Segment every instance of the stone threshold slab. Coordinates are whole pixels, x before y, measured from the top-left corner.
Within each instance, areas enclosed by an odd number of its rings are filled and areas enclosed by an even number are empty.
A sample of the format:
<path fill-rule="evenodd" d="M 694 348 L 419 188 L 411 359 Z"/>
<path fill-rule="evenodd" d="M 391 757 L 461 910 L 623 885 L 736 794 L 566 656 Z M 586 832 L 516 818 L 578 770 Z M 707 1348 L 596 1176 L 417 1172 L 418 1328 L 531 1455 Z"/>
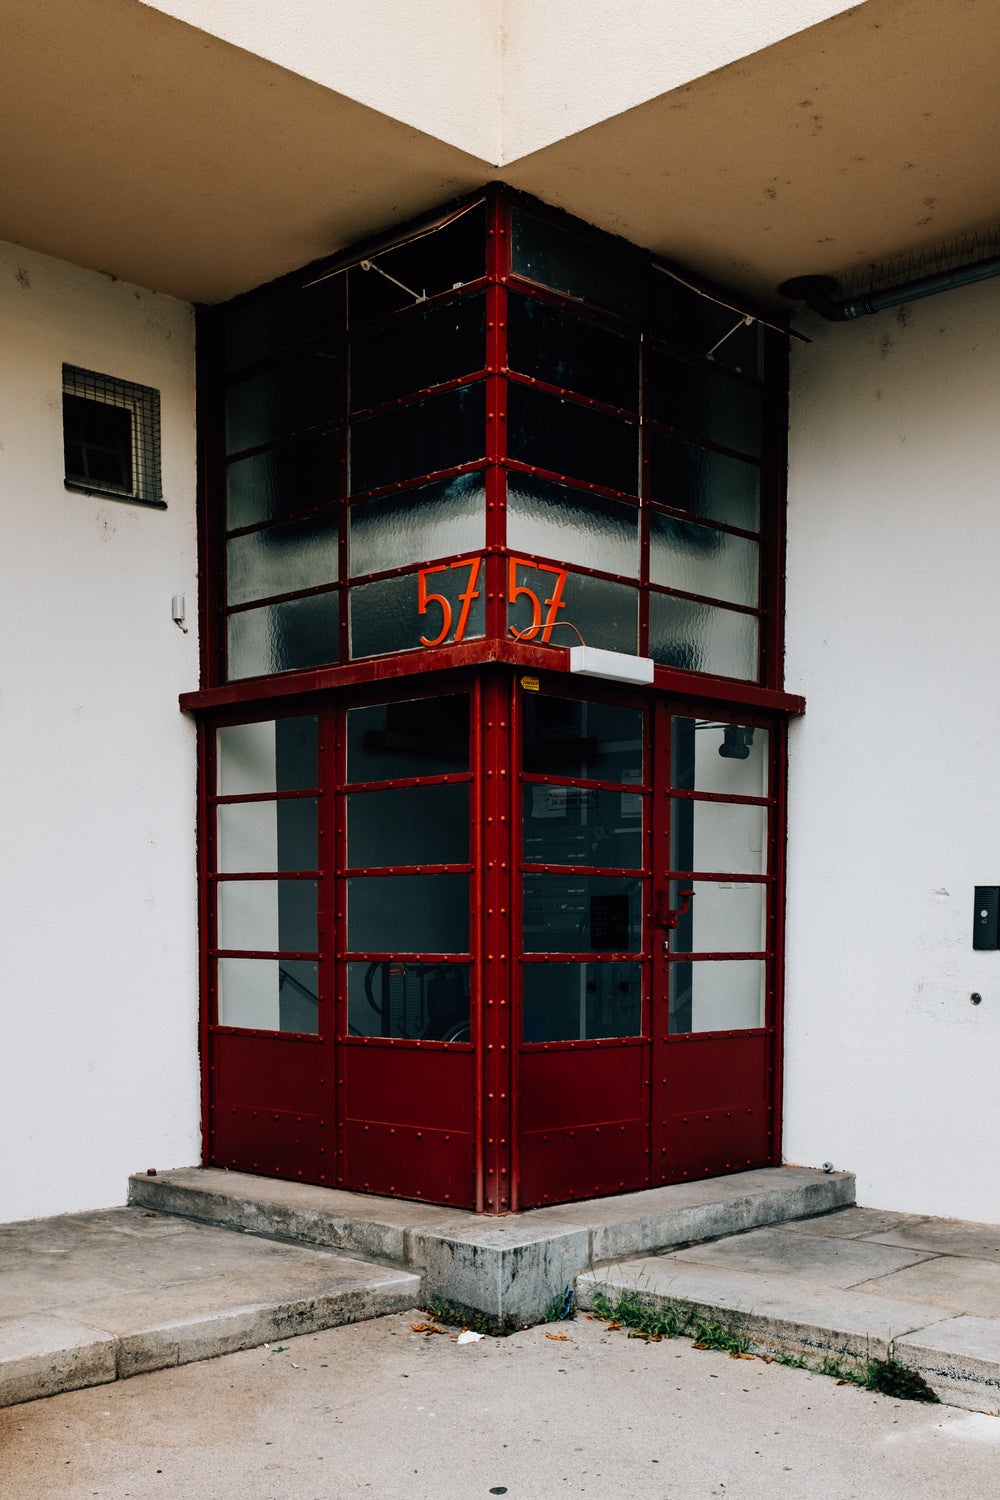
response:
<path fill-rule="evenodd" d="M 130 1178 L 129 1203 L 258 1235 L 344 1251 L 401 1266 L 421 1276 L 425 1300 L 448 1302 L 517 1324 L 535 1323 L 570 1292 L 579 1273 L 596 1264 L 712 1240 L 759 1226 L 779 1224 L 854 1204 L 854 1175 L 791 1167 L 764 1169 L 499 1217 L 208 1168 L 181 1169 Z"/>

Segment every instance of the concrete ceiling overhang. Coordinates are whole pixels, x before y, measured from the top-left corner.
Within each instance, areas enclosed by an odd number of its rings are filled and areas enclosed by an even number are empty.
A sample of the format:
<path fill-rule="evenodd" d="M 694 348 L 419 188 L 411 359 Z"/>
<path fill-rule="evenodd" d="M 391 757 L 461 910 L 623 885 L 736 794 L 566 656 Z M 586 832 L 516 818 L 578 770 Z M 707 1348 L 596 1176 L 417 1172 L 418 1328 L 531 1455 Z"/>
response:
<path fill-rule="evenodd" d="M 873 263 L 1000 222 L 1000 96 L 995 77 L 1000 15 L 994 0 L 872 0 L 521 159 L 498 166 L 132 0 L 36 0 L 31 7 L 7 5 L 0 80 L 0 237 L 191 300 L 216 301 L 399 223 L 497 176 L 706 275 L 769 302 L 785 277 L 816 271 L 846 277 Z"/>

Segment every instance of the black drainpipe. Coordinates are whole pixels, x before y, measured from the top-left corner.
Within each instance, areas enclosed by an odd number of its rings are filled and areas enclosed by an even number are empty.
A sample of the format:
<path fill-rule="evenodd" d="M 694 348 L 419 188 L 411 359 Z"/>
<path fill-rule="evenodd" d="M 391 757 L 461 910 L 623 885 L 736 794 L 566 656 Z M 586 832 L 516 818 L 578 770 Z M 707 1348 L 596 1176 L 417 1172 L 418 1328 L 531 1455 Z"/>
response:
<path fill-rule="evenodd" d="M 834 297 L 838 284 L 834 279 L 823 275 L 809 275 L 793 278 L 782 283 L 777 290 L 780 296 L 806 303 L 826 320 L 836 322 L 852 320 L 864 314 L 874 314 L 891 307 L 1000 275 L 1000 254 L 990 258 L 951 270 L 933 274 L 852 300 L 837 301 Z"/>

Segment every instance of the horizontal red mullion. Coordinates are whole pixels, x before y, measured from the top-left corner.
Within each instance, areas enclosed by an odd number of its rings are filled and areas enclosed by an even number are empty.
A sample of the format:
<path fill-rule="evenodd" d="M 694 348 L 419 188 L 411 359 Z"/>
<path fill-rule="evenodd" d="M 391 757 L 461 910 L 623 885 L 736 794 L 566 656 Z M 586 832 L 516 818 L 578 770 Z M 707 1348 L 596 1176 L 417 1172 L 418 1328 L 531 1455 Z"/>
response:
<path fill-rule="evenodd" d="M 244 803 L 258 803 L 268 801 L 303 800 L 318 797 L 320 788 L 305 789 L 247 794 L 223 794 L 207 797 L 208 802 L 218 805 L 238 805 Z"/>
<path fill-rule="evenodd" d="M 471 863 L 451 864 L 444 863 L 432 864 L 423 864 L 397 865 L 393 866 L 347 867 L 341 872 L 344 877 L 380 877 L 398 875 L 449 873 L 466 874 L 471 873 L 474 867 Z"/>
<path fill-rule="evenodd" d="M 524 1053 L 535 1053 L 541 1051 L 558 1051 L 631 1046 L 651 1046 L 651 1038 L 644 1035 L 633 1036 L 598 1038 L 587 1038 L 554 1042 L 528 1043 L 522 1042 L 518 1044 L 518 1051 Z"/>
<path fill-rule="evenodd" d="M 699 356 L 690 349 L 683 349 L 663 335 L 650 329 L 644 332 L 644 341 L 648 346 L 679 360 L 703 369 L 717 371 L 732 379 L 736 383 L 740 383 L 763 392 L 765 388 L 765 382 L 763 377 L 748 375 L 733 367 L 712 359 L 707 354 Z"/>
<path fill-rule="evenodd" d="M 708 596 L 691 593 L 686 591 L 665 586 L 649 583 L 648 588 L 650 593 L 680 598 L 727 610 L 733 613 L 740 613 L 749 616 L 758 617 L 763 613 L 758 605 L 744 606 L 713 596 Z"/>
<path fill-rule="evenodd" d="M 484 290 L 490 285 L 490 279 L 484 274 L 471 281 L 428 296 L 410 307 L 399 308 L 364 322 L 349 324 L 348 335 L 349 342 L 376 331 L 385 326 L 391 326 L 406 319 L 418 309 L 422 312 L 428 309 L 435 309 L 448 303 L 466 298 Z M 358 269 L 361 262 L 355 262 L 354 266 L 346 269 Z"/>
<path fill-rule="evenodd" d="M 347 1033 L 338 1035 L 337 1041 L 346 1045 L 369 1047 L 389 1047 L 419 1050 L 436 1050 L 459 1051 L 468 1053 L 476 1050 L 474 1044 L 466 1042 L 444 1042 L 439 1040 L 402 1038 L 388 1038 Z M 388 1123 L 394 1128 L 398 1128 L 398 1122 L 382 1122 L 365 1119 L 368 1124 Z M 420 1127 L 424 1129 L 439 1129 L 443 1127 Z M 463 1134 L 452 1129 L 451 1134 Z"/>
<path fill-rule="evenodd" d="M 343 787 L 344 792 L 405 788 L 414 786 L 458 784 L 472 782 L 475 773 L 469 772 L 462 773 L 448 773 L 435 776 L 390 779 L 378 781 L 345 783 Z"/>
<path fill-rule="evenodd" d="M 268 451 L 292 444 L 306 437 L 347 427 L 346 417 L 339 416 L 314 424 L 308 428 L 295 429 L 265 443 L 255 445 L 249 448 L 225 453 L 222 460 L 224 466 L 236 461 L 261 454 Z"/>
<path fill-rule="evenodd" d="M 324 1038 L 322 1033 L 301 1033 L 269 1030 L 260 1028 L 237 1027 L 213 1023 L 209 1023 L 208 1029 L 210 1033 L 222 1035 L 249 1035 L 284 1041 L 307 1042 L 316 1045 L 322 1045 Z"/>
<path fill-rule="evenodd" d="M 670 797 L 683 800 L 713 802 L 728 804 L 734 803 L 755 806 L 777 806 L 777 797 L 761 797 L 746 795 L 715 793 L 693 789 L 671 788 Z"/>
<path fill-rule="evenodd" d="M 686 699 L 711 699 L 732 709 L 745 705 L 750 707 L 797 715 L 806 712 L 806 700 L 803 696 L 765 687 L 755 681 L 702 674 L 696 675 L 681 669 L 656 665 L 654 686 L 661 691 Z"/>
<path fill-rule="evenodd" d="M 649 498 L 646 502 L 651 513 L 659 513 L 710 529 L 754 541 L 761 541 L 761 531 L 752 531 L 706 517 Z"/>
<path fill-rule="evenodd" d="M 447 566 L 454 562 L 468 561 L 483 555 L 488 549 L 482 547 L 474 550 L 416 562 L 411 565 L 398 567 L 368 574 L 350 575 L 349 586 L 355 587 L 370 582 L 391 579 L 402 576 L 411 576 L 415 573 L 425 571 L 434 566 Z"/>
<path fill-rule="evenodd" d="M 520 373 L 511 367 L 506 372 L 509 381 L 531 387 L 618 418 L 624 418 L 636 425 L 639 420 L 639 412 L 628 408 L 620 408 L 585 395 L 570 388 L 561 387 L 537 378 Z"/>
<path fill-rule="evenodd" d="M 522 863 L 520 867 L 525 873 L 537 874 L 542 873 L 565 874 L 571 876 L 606 876 L 610 878 L 633 879 L 651 878 L 648 871 L 633 868 L 592 866 L 579 864 L 558 864 L 554 862 L 544 863 L 531 861 Z"/>
<path fill-rule="evenodd" d="M 679 952 L 671 950 L 664 956 L 672 963 L 690 961 L 706 961 L 751 960 L 766 961 L 773 953 L 768 951 L 701 952 Z"/>
<path fill-rule="evenodd" d="M 564 786 L 576 788 L 606 790 L 614 792 L 631 793 L 642 796 L 650 795 L 649 787 L 642 784 L 611 782 L 569 777 L 549 776 L 527 772 L 519 774 L 519 778 L 524 784 L 539 785 Z"/>
<path fill-rule="evenodd" d="M 670 1045 L 694 1040 L 715 1039 L 722 1040 L 727 1038 L 758 1035 L 764 1036 L 773 1032 L 774 1027 L 755 1027 L 749 1028 L 695 1032 L 672 1033 L 664 1036 L 663 1040 Z M 689 1110 L 684 1113 L 697 1114 L 698 1110 Z"/>
<path fill-rule="evenodd" d="M 340 502 L 335 500 L 319 505 L 315 505 L 298 512 L 289 512 L 225 532 L 226 541 L 248 535 L 252 535 L 279 525 L 326 513 L 334 517 L 339 514 Z"/>
<path fill-rule="evenodd" d="M 503 555 L 529 562 L 549 564 L 559 570 L 578 576 L 589 576 L 627 585 L 637 589 L 640 587 L 639 575 L 615 574 L 598 569 L 576 566 L 545 555 L 519 551 L 508 547 L 503 549 Z"/>
<path fill-rule="evenodd" d="M 307 598 L 322 594 L 335 594 L 342 585 L 338 580 L 329 584 L 318 585 L 307 589 L 287 592 L 282 594 L 262 597 L 236 605 L 228 606 L 225 611 L 227 617 L 259 608 L 294 599 Z"/>
<path fill-rule="evenodd" d="M 351 409 L 350 414 L 351 422 L 363 420 L 395 410 L 434 395 L 444 393 L 464 385 L 469 385 L 484 381 L 491 372 L 485 365 L 476 370 L 427 387 L 421 388 L 365 408 Z"/>
<path fill-rule="evenodd" d="M 323 955 L 321 950 L 260 950 L 208 948 L 208 955 L 214 958 L 248 958 L 255 959 L 320 961 Z"/>
<path fill-rule="evenodd" d="M 773 884 L 777 878 L 773 875 L 747 874 L 739 874 L 731 872 L 678 871 L 671 869 L 665 872 L 665 878 L 673 880 L 684 880 L 705 881 L 715 883 L 748 884 L 746 883 Z"/>
<path fill-rule="evenodd" d="M 585 481 L 576 476 L 571 476 L 511 458 L 503 459 L 502 466 L 513 472 L 526 473 L 561 484 L 585 494 L 592 493 L 621 500 L 638 508 L 640 503 L 638 493 L 617 490 L 606 486 Z"/>
<path fill-rule="evenodd" d="M 441 964 L 448 963 L 471 965 L 473 960 L 470 954 L 414 953 L 390 952 L 368 952 L 346 951 L 339 955 L 341 962 L 356 962 L 419 963 Z"/>
<path fill-rule="evenodd" d="M 487 467 L 485 454 L 459 464 L 425 473 L 403 482 L 399 481 L 363 491 L 351 492 L 348 501 L 348 506 L 362 499 L 380 498 L 384 496 L 416 488 L 427 483 L 453 477 Z"/>
<path fill-rule="evenodd" d="M 567 953 L 546 953 L 542 954 L 522 953 L 519 962 L 526 963 L 606 962 L 630 961 L 635 962 L 646 962 L 650 959 L 650 954 L 630 952 L 584 952 Z"/>
<path fill-rule="evenodd" d="M 644 425 L 654 431 L 677 437 L 682 440 L 724 455 L 733 457 L 759 468 L 764 465 L 761 457 L 728 447 L 695 432 L 670 425 L 648 415 L 644 419 Z"/>
<path fill-rule="evenodd" d="M 311 879 L 316 880 L 322 878 L 323 870 L 306 871 L 242 872 L 218 872 L 208 877 L 218 881 L 245 881 L 304 880 Z"/>
<path fill-rule="evenodd" d="M 567 296 L 553 289 L 532 281 L 517 273 L 511 272 L 501 279 L 510 290 L 550 304 L 584 319 L 633 336 L 637 341 L 641 325 L 639 321 L 625 318 L 608 310 Z"/>

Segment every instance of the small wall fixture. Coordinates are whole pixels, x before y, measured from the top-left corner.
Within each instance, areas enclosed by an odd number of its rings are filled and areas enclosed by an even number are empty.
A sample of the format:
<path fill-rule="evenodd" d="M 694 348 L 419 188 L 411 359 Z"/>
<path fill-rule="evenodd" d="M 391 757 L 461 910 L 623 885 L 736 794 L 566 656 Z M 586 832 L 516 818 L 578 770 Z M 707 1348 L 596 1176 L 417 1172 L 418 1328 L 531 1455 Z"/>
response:
<path fill-rule="evenodd" d="M 171 608 L 171 613 L 173 621 L 184 633 L 188 633 L 188 628 L 186 624 L 186 600 L 184 594 L 179 594 L 172 597 Z"/>
<path fill-rule="evenodd" d="M 619 653 L 584 645 L 570 647 L 570 673 L 597 677 L 626 683 L 648 685 L 654 682 L 654 662 L 652 658 L 644 658 L 624 653 Z"/>

